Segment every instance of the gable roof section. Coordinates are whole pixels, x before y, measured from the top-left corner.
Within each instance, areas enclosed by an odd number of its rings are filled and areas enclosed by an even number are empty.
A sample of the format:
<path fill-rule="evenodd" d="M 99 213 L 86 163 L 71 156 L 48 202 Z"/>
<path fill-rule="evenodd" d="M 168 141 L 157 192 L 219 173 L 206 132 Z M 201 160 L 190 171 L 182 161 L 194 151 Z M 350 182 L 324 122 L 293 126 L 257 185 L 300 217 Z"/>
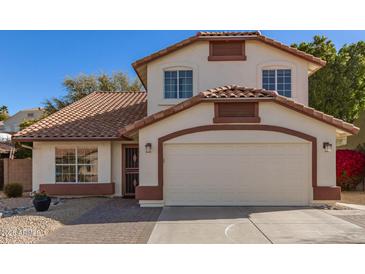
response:
<path fill-rule="evenodd" d="M 147 111 L 146 92 L 94 92 L 89 95 L 51 115 L 17 133 L 13 136 L 13 140 L 18 141 L 33 141 L 40 140 L 44 141 L 51 140 L 101 140 L 120 139 L 119 129 L 146 116 Z"/>
<path fill-rule="evenodd" d="M 147 126 L 166 118 L 179 112 L 185 110 L 202 102 L 217 101 L 248 101 L 252 100 L 263 101 L 268 101 L 276 103 L 310 117 L 325 123 L 351 134 L 357 134 L 360 129 L 353 125 L 314 109 L 298 103 L 286 97 L 280 95 L 275 91 L 270 91 L 262 89 L 256 89 L 243 87 L 235 85 L 229 85 L 201 92 L 197 95 L 181 103 L 167 109 L 148 116 L 125 127 L 120 130 L 120 134 L 124 136 L 129 136 L 133 134 L 143 127 Z"/>
<path fill-rule="evenodd" d="M 186 39 L 154 53 L 136 61 L 132 65 L 143 84 L 146 89 L 146 78 L 147 78 L 145 65 L 149 62 L 164 56 L 182 48 L 191 44 L 199 40 L 235 40 L 257 40 L 262 42 L 268 45 L 272 46 L 303 59 L 320 66 L 321 67 L 325 66 L 326 61 L 312 55 L 299 50 L 281 43 L 275 40 L 262 35 L 258 30 L 254 32 L 198 32 L 197 34 Z"/>

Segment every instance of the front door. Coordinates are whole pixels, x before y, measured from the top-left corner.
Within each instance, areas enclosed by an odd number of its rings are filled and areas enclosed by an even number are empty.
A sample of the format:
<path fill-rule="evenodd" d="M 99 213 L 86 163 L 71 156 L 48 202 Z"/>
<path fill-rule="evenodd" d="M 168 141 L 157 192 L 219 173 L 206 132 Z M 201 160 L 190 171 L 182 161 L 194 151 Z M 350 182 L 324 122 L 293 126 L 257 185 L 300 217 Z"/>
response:
<path fill-rule="evenodd" d="M 137 185 L 138 187 L 139 181 L 139 154 L 138 145 L 123 145 L 122 148 L 123 155 L 122 168 L 123 172 L 122 173 L 123 178 L 122 190 L 123 196 L 130 197 L 135 196 L 135 189 Z"/>

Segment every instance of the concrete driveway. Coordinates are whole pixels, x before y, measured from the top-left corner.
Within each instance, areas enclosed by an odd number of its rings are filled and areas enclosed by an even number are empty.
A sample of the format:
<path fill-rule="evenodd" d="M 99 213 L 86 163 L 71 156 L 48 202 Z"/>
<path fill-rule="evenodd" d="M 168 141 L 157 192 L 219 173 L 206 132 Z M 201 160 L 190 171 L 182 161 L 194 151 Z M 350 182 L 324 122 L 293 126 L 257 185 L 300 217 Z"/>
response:
<path fill-rule="evenodd" d="M 181 243 L 256 243 L 295 243 L 299 244 L 306 243 L 365 243 L 365 228 L 352 220 L 365 220 L 365 211 L 359 210 L 322 210 L 310 208 L 286 207 L 165 207 L 162 212 L 147 243 L 170 243 L 174 244 Z"/>

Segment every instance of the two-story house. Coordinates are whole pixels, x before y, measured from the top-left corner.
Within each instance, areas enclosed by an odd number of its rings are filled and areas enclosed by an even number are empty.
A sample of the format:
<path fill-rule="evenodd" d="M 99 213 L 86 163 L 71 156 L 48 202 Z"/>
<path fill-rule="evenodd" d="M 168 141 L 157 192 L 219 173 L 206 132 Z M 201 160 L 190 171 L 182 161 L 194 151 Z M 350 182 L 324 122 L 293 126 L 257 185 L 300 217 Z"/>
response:
<path fill-rule="evenodd" d="M 148 92 L 95 92 L 18 133 L 15 140 L 33 142 L 33 190 L 42 189 L 53 195 L 102 195 L 135 196 L 142 206 L 185 205 L 307 205 L 316 200 L 335 200 L 340 198 L 340 189 L 336 187 L 335 152 L 336 139 L 343 139 L 359 131 L 357 127 L 308 107 L 308 77 L 325 65 L 325 61 L 265 37 L 259 32 L 201 32 L 196 35 L 135 62 L 133 67 Z"/>
<path fill-rule="evenodd" d="M 40 119 L 43 115 L 43 110 L 40 108 L 35 108 L 31 109 L 26 109 L 19 111 L 5 120 L 2 125 L 0 123 L 0 132 L 13 134 L 14 133 L 18 132 L 20 129 L 20 124 L 27 121 L 36 120 Z"/>

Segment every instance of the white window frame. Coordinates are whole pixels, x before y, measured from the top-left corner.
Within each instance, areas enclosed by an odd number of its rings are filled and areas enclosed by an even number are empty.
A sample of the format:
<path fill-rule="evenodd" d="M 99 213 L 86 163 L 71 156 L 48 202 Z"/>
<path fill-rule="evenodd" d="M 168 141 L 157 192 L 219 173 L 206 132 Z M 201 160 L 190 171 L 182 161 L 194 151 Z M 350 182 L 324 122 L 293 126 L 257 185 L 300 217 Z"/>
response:
<path fill-rule="evenodd" d="M 97 146 L 87 147 L 77 146 L 75 147 L 55 147 L 54 162 L 55 160 L 55 175 L 54 173 L 55 183 L 58 184 L 86 184 L 99 183 L 97 182 L 79 182 L 78 177 L 78 150 L 81 149 L 96 149 L 97 153 L 97 177 L 99 182 L 99 150 Z M 76 171 L 75 177 L 76 181 L 74 182 L 57 182 L 56 178 L 57 174 L 56 169 L 57 166 L 75 166 L 75 173 Z M 56 150 L 58 149 L 63 150 L 70 149 L 74 149 L 75 151 L 75 163 L 73 164 L 57 164 L 56 161 Z M 86 166 L 88 164 L 80 164 L 81 165 L 79 166 L 84 165 Z"/>
<path fill-rule="evenodd" d="M 261 63 L 256 66 L 256 81 L 257 87 L 263 88 L 263 84 L 262 73 L 263 70 L 271 70 L 286 69 L 290 69 L 291 71 L 291 98 L 295 100 L 299 98 L 296 97 L 298 96 L 297 85 L 298 78 L 297 77 L 297 72 L 298 70 L 296 64 L 291 62 L 280 60 L 271 60 L 273 61 L 265 62 Z M 307 104 L 307 100 L 303 100 L 305 101 L 299 101 L 305 103 L 303 104 Z"/>
<path fill-rule="evenodd" d="M 185 68 L 181 67 L 183 68 L 177 68 L 165 69 L 163 73 L 163 98 L 166 100 L 186 99 L 188 99 L 194 96 L 194 70 L 191 68 Z M 179 87 L 180 89 L 179 80 L 179 72 L 182 71 L 191 71 L 192 75 L 192 82 L 191 97 L 180 97 L 180 92 Z M 166 95 L 165 84 L 165 72 L 177 72 L 177 97 L 172 98 L 168 98 L 164 95 Z"/>
<path fill-rule="evenodd" d="M 275 91 L 277 91 L 279 95 L 278 86 L 278 76 L 277 74 L 278 70 L 289 70 L 290 72 L 290 86 L 291 84 L 290 96 L 283 95 L 281 96 L 285 96 L 289 98 L 292 98 L 293 91 L 293 87 L 292 70 L 291 68 L 264 68 L 261 70 L 262 78 L 262 88 L 263 86 L 263 80 L 264 80 L 263 76 L 263 72 L 266 71 L 274 71 L 275 85 Z"/>

